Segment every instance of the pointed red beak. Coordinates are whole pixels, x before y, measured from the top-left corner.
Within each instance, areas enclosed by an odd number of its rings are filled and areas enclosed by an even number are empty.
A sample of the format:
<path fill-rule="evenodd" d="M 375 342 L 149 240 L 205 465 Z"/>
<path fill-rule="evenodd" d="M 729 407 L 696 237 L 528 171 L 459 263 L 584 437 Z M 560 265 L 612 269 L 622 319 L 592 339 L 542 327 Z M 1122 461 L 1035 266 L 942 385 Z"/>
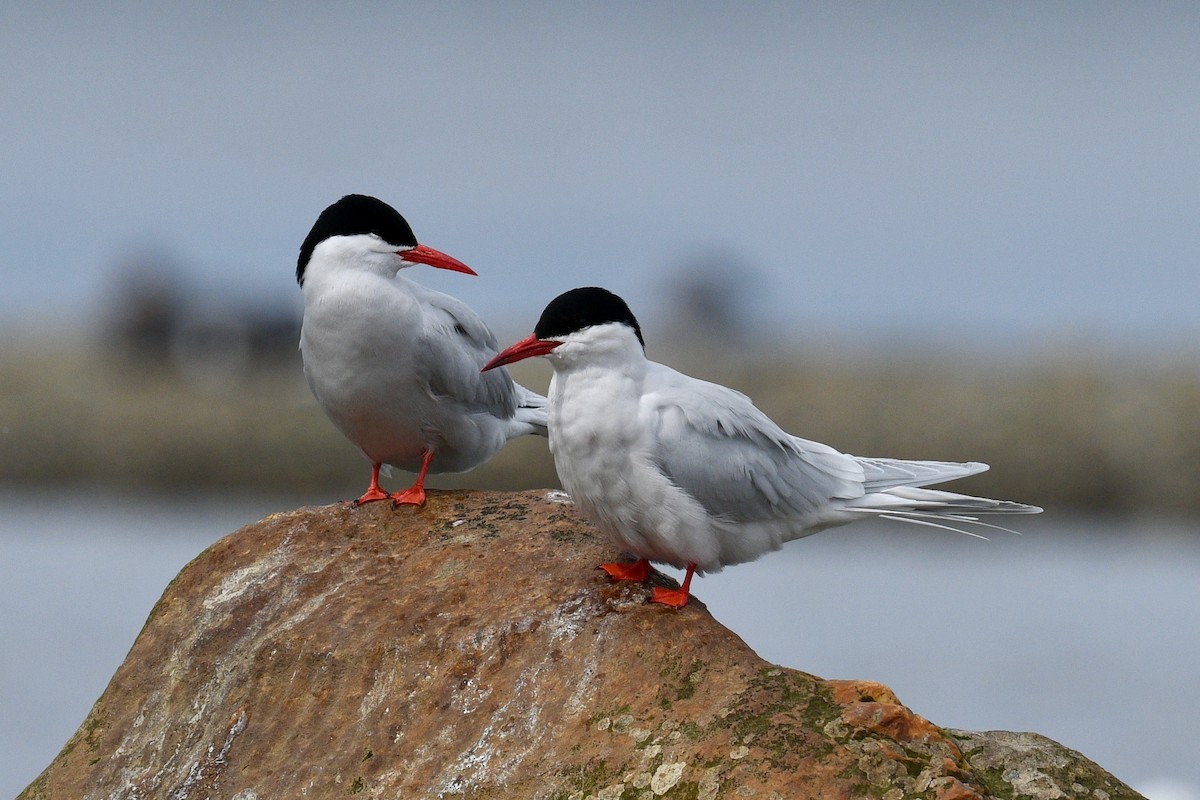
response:
<path fill-rule="evenodd" d="M 478 275 L 471 268 L 454 258 L 440 251 L 421 244 L 410 249 L 397 251 L 397 255 L 409 262 L 425 264 L 436 268 L 465 273 L 471 275 Z"/>
<path fill-rule="evenodd" d="M 551 340 L 540 340 L 534 333 L 526 338 L 517 342 L 496 355 L 482 368 L 481 372 L 485 372 L 494 368 L 512 363 L 532 357 L 547 355 L 560 345 L 561 341 Z"/>

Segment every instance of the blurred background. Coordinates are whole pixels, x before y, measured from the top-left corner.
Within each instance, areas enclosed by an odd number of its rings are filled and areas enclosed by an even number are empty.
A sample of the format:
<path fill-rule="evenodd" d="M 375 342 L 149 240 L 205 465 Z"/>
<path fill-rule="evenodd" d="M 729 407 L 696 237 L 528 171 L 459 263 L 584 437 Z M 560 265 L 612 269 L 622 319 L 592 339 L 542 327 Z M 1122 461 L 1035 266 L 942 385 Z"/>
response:
<path fill-rule="evenodd" d="M 1193 4 L 675 3 L 205 4 L 201 7 L 13 2 L 0 9 L 0 792 L 16 794 L 48 764 L 100 694 L 166 582 L 209 542 L 272 511 L 358 496 L 370 475 L 365 461 L 326 421 L 305 387 L 296 345 L 302 303 L 293 277 L 298 247 L 319 211 L 346 192 L 376 194 L 406 215 L 420 240 L 471 264 L 479 278 L 414 269 L 410 277 L 461 297 L 491 323 L 503 345 L 529 332 L 548 299 L 575 285 L 602 285 L 624 296 L 641 319 L 651 357 L 744 391 L 788 430 L 856 454 L 988 461 L 993 469 L 956 487 L 1045 506 L 1048 513 L 987 544 L 886 525 L 830 532 L 698 583 L 697 595 L 766 658 L 828 677 L 880 679 L 918 712 L 947 727 L 1034 729 L 1080 750 L 1153 798 L 1200 799 L 1194 690 L 1200 656 L 1200 343 L 1200 8 Z M 431 480 L 433 486 L 555 487 L 544 441 L 526 438 L 474 473 Z M 520 363 L 515 376 L 540 391 L 549 381 L 545 364 Z"/>

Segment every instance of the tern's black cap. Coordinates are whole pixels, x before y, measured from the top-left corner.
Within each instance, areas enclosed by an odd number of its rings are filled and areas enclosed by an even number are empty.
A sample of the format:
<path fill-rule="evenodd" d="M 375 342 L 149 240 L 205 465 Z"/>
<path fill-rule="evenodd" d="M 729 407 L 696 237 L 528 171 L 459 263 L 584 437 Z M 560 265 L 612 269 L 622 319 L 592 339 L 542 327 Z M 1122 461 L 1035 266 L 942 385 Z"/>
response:
<path fill-rule="evenodd" d="M 305 269 L 315 247 L 323 241 L 333 236 L 372 233 L 389 243 L 398 247 L 410 247 L 419 244 L 411 228 L 403 216 L 388 204 L 374 197 L 350 193 L 325 209 L 317 219 L 301 247 L 298 259 L 296 276 L 298 283 L 303 284 Z"/>
<path fill-rule="evenodd" d="M 570 290 L 558 296 L 546 306 L 533 332 L 540 339 L 552 339 L 558 336 L 564 336 L 591 326 L 614 322 L 625 324 L 632 328 L 644 349 L 645 345 L 640 327 L 635 317 L 623 299 L 609 291 L 598 287 L 583 287 Z"/>

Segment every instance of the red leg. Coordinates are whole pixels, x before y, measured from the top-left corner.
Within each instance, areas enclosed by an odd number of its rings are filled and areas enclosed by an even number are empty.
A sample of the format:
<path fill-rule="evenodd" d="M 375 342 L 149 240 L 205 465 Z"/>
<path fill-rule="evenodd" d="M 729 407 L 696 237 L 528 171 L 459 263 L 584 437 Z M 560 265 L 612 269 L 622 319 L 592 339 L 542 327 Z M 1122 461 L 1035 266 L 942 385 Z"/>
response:
<path fill-rule="evenodd" d="M 634 581 L 639 582 L 647 580 L 650 570 L 650 565 L 647 559 L 641 559 L 631 564 L 619 563 L 602 563 L 597 567 L 604 571 L 615 581 Z"/>
<path fill-rule="evenodd" d="M 697 565 L 689 562 L 684 581 L 679 589 L 667 589 L 659 587 L 653 587 L 650 601 L 676 608 L 683 608 L 688 603 L 690 583 Z"/>
<path fill-rule="evenodd" d="M 351 503 L 354 507 L 370 502 L 387 499 L 389 498 L 389 494 L 381 489 L 379 482 L 379 475 L 382 464 L 374 463 L 372 469 L 372 474 L 370 486 L 366 492 L 360 497 Z"/>
<path fill-rule="evenodd" d="M 433 453 L 426 449 L 422 455 L 422 464 L 416 480 L 412 486 L 407 489 L 396 492 L 391 495 L 394 507 L 400 505 L 414 505 L 419 506 L 425 503 L 426 495 L 423 485 L 427 472 L 433 458 Z"/>

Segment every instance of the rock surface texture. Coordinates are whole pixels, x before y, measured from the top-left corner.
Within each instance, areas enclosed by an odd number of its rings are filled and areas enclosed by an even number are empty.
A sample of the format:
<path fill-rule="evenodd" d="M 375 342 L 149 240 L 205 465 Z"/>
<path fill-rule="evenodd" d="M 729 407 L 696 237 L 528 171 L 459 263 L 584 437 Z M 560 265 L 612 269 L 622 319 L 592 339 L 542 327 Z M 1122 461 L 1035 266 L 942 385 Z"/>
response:
<path fill-rule="evenodd" d="M 618 555 L 564 503 L 545 493 L 432 492 L 424 509 L 328 506 L 280 514 L 237 531 L 202 553 L 169 585 L 127 657 L 77 733 L 21 798 L 421 798 L 859 798 L 965 800 L 979 797 L 1116 800 L 1138 795 L 1082 756 L 1038 735 L 947 731 L 910 712 L 884 685 L 824 679 L 763 662 L 696 599 L 680 611 L 645 604 L 646 585 L 609 583 L 594 566 Z"/>

